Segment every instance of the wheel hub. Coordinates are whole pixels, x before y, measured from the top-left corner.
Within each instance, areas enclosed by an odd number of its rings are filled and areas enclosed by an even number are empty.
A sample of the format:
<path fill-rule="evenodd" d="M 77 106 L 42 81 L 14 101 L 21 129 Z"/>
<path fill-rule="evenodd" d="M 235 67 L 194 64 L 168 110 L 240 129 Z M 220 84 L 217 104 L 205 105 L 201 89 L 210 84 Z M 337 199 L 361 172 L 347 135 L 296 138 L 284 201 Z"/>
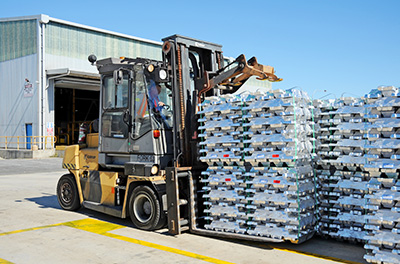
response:
<path fill-rule="evenodd" d="M 150 220 L 153 214 L 153 207 L 149 198 L 144 194 L 139 194 L 135 199 L 133 206 L 134 213 L 138 221 L 142 223 L 144 223 Z"/>
<path fill-rule="evenodd" d="M 147 213 L 148 215 L 151 214 L 151 206 L 149 201 L 146 201 L 143 205 L 143 209 L 146 215 Z"/>
<path fill-rule="evenodd" d="M 64 183 L 61 188 L 61 196 L 62 200 L 66 203 L 70 203 L 72 199 L 72 190 L 70 184 L 66 183 Z"/>

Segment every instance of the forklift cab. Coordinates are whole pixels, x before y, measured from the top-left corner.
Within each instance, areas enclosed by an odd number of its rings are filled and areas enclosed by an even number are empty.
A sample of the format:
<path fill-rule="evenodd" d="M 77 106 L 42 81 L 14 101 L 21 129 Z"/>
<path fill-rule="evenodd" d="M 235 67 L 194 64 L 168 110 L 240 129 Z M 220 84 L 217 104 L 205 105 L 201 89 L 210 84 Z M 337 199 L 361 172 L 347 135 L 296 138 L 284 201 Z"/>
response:
<path fill-rule="evenodd" d="M 99 165 L 108 168 L 124 168 L 126 163 L 147 162 L 151 165 L 157 164 L 161 168 L 166 167 L 170 162 L 173 152 L 171 144 L 172 140 L 172 126 L 173 120 L 171 91 L 167 88 L 166 83 L 168 79 L 167 72 L 162 66 L 162 62 L 142 59 L 109 58 L 95 62 L 102 77 L 101 81 L 99 137 Z"/>

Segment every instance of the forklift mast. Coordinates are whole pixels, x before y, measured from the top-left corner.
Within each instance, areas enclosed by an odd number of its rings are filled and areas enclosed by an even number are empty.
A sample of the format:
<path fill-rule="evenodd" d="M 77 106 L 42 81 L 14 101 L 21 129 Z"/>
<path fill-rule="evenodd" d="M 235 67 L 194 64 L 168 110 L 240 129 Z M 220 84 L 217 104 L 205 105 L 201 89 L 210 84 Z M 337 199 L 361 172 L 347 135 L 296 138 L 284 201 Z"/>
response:
<path fill-rule="evenodd" d="M 222 46 L 217 44 L 194 39 L 178 35 L 174 35 L 163 39 L 163 61 L 169 68 L 172 79 L 172 93 L 174 105 L 174 136 L 173 140 L 174 148 L 174 167 L 181 167 L 198 165 L 197 156 L 195 153 L 197 141 L 197 125 L 196 112 L 197 104 L 200 93 L 205 87 L 206 81 L 210 75 L 216 74 L 223 66 Z M 214 90 L 209 90 L 206 95 L 216 95 Z"/>

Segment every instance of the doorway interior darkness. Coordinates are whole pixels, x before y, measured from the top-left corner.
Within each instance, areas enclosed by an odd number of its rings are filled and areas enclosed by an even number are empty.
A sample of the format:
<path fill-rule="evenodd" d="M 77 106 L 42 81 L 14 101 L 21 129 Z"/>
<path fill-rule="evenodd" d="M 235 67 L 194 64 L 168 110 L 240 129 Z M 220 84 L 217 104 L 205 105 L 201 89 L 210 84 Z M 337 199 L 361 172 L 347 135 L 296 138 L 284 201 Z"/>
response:
<path fill-rule="evenodd" d="M 93 121 L 97 120 L 99 117 L 99 91 L 93 91 L 76 89 L 62 88 L 55 88 L 55 133 L 57 137 L 57 145 L 69 145 L 78 143 L 79 130 L 80 124 L 85 123 L 89 129 L 92 128 Z"/>

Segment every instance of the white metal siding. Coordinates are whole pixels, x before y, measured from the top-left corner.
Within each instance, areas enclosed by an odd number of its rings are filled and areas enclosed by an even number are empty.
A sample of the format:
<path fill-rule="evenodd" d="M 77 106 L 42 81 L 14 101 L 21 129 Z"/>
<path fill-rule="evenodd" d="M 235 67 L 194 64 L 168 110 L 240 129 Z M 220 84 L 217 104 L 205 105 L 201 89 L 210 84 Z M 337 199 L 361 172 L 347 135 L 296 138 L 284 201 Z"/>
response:
<path fill-rule="evenodd" d="M 80 59 L 63 56 L 48 54 L 46 54 L 45 59 L 45 66 L 46 70 L 68 68 L 71 70 L 79 71 L 98 74 L 98 71 L 95 65 L 93 67 L 87 59 Z"/>
<path fill-rule="evenodd" d="M 37 55 L 35 54 L 16 59 L 0 62 L 0 135 L 15 136 L 25 136 L 25 123 L 32 123 L 33 134 L 37 131 L 38 125 L 38 103 L 37 90 L 38 86 L 37 79 L 38 74 L 37 69 Z M 32 97 L 24 97 L 24 90 L 25 78 L 29 79 L 34 88 L 34 93 Z"/>

